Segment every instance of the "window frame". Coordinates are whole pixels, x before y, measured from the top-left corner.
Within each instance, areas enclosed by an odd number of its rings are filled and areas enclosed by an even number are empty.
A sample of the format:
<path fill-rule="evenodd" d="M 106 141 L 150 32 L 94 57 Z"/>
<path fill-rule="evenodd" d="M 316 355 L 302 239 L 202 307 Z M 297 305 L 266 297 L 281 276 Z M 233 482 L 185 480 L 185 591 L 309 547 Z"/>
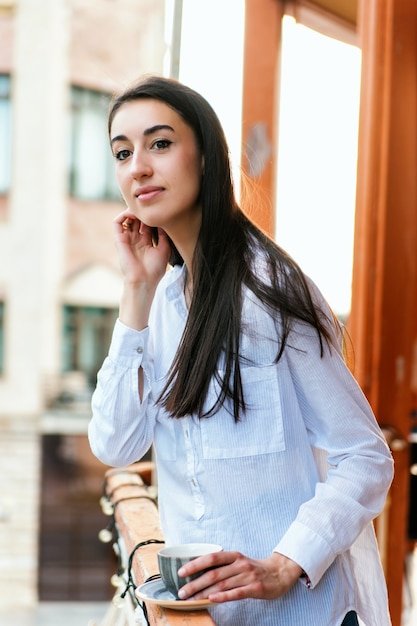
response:
<path fill-rule="evenodd" d="M 359 38 L 356 25 L 344 18 L 331 12 L 323 6 L 307 0 L 286 0 L 284 14 L 293 17 L 297 23 L 301 24 L 324 35 L 338 40 L 345 43 L 359 47 Z"/>
<path fill-rule="evenodd" d="M 114 325 L 118 315 L 118 308 L 101 306 L 64 304 L 62 311 L 62 343 L 61 370 L 63 374 L 73 371 L 79 371 L 84 373 L 91 388 L 95 385 L 97 373 L 108 352 Z M 92 350 L 89 367 L 85 367 L 85 361 L 83 357 L 82 346 L 89 342 Z"/>
<path fill-rule="evenodd" d="M 114 160 L 110 148 L 107 135 L 107 120 L 109 104 L 111 97 L 108 93 L 71 84 L 70 105 L 70 126 L 68 187 L 69 195 L 74 198 L 84 201 L 119 201 L 121 197 L 114 171 Z M 91 133 L 90 138 L 86 138 L 86 130 Z M 94 190 L 94 178 L 96 182 L 96 189 Z M 93 146 L 89 145 L 92 140 Z"/>

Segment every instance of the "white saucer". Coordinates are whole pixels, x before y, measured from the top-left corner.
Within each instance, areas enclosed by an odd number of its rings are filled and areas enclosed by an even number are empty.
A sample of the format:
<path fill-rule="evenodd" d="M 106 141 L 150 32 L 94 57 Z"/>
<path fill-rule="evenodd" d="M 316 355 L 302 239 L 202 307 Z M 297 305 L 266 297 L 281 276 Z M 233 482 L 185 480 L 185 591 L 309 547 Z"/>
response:
<path fill-rule="evenodd" d="M 163 607 L 176 610 L 189 611 L 196 611 L 205 609 L 207 607 L 213 604 L 206 599 L 198 600 L 177 600 L 171 592 L 167 590 L 161 579 L 157 579 L 145 583 L 137 587 L 135 591 L 135 595 L 142 600 L 151 604 L 156 604 Z"/>

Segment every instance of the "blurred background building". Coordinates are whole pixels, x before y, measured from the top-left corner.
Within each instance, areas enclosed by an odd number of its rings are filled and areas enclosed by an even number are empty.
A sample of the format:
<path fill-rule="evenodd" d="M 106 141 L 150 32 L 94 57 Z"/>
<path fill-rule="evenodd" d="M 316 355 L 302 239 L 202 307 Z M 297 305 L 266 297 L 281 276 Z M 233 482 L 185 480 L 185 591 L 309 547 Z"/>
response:
<path fill-rule="evenodd" d="M 107 144 L 106 119 L 110 94 L 146 72 L 162 73 L 166 49 L 165 0 L 1 0 L 0 9 L 0 605 L 34 606 L 38 600 L 107 600 L 110 596 L 109 579 L 115 568 L 110 550 L 96 539 L 103 520 L 98 504 L 104 467 L 92 458 L 85 435 L 90 412 L 90 397 L 98 368 L 106 353 L 119 299 L 120 277 L 112 236 L 112 219 L 120 210 L 120 199 L 114 180 L 112 158 Z"/>

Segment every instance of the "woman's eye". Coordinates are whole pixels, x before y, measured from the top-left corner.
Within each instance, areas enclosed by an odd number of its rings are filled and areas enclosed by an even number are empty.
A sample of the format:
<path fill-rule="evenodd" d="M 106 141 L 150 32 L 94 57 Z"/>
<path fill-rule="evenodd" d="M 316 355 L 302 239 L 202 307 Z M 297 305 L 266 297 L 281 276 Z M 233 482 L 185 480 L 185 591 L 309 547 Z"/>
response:
<path fill-rule="evenodd" d="M 130 156 L 131 152 L 130 151 L 126 149 L 121 149 L 123 150 L 116 151 L 115 155 L 114 155 L 116 159 L 122 161 L 126 159 Z"/>
<path fill-rule="evenodd" d="M 152 144 L 152 148 L 156 150 L 163 150 L 169 147 L 169 144 L 170 146 L 172 142 L 168 140 L 162 139 L 158 139 Z"/>

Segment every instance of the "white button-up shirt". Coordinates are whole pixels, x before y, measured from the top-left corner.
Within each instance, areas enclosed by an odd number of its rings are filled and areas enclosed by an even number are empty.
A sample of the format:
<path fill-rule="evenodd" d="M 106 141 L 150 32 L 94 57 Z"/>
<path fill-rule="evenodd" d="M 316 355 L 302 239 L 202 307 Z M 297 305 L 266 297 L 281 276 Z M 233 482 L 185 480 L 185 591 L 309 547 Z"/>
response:
<path fill-rule="evenodd" d="M 311 590 L 300 581 L 284 596 L 275 600 L 243 600 L 209 608 L 217 624 L 224 626 L 339 626 L 348 610 L 355 609 L 366 626 L 389 626 L 385 584 L 371 520 L 382 510 L 392 476 L 392 457 L 366 400 L 337 348 L 325 349 L 322 359 L 316 331 L 305 324 L 295 323 L 282 358 L 275 363 L 278 346 L 276 323 L 250 292 L 244 296 L 241 372 L 247 411 L 236 424 L 226 405 L 210 418 L 198 419 L 195 415 L 173 420 L 155 401 L 163 388 L 186 323 L 187 311 L 184 296 L 184 270 L 175 266 L 160 282 L 152 307 L 148 329 L 138 332 L 117 321 L 109 353 L 100 371 L 93 399 L 93 416 L 89 428 L 90 444 L 95 455 L 108 465 L 125 465 L 139 460 L 153 444 L 156 456 L 161 524 L 166 543 L 209 542 L 221 544 L 225 550 L 237 550 L 252 558 L 266 558 L 275 550 L 296 561 L 311 578 Z M 211 381 L 206 407 L 211 407 L 217 397 L 217 382 Z M 145 386 L 141 404 L 138 393 L 138 367 L 143 367 Z M 322 298 L 313 285 L 315 297 Z"/>

